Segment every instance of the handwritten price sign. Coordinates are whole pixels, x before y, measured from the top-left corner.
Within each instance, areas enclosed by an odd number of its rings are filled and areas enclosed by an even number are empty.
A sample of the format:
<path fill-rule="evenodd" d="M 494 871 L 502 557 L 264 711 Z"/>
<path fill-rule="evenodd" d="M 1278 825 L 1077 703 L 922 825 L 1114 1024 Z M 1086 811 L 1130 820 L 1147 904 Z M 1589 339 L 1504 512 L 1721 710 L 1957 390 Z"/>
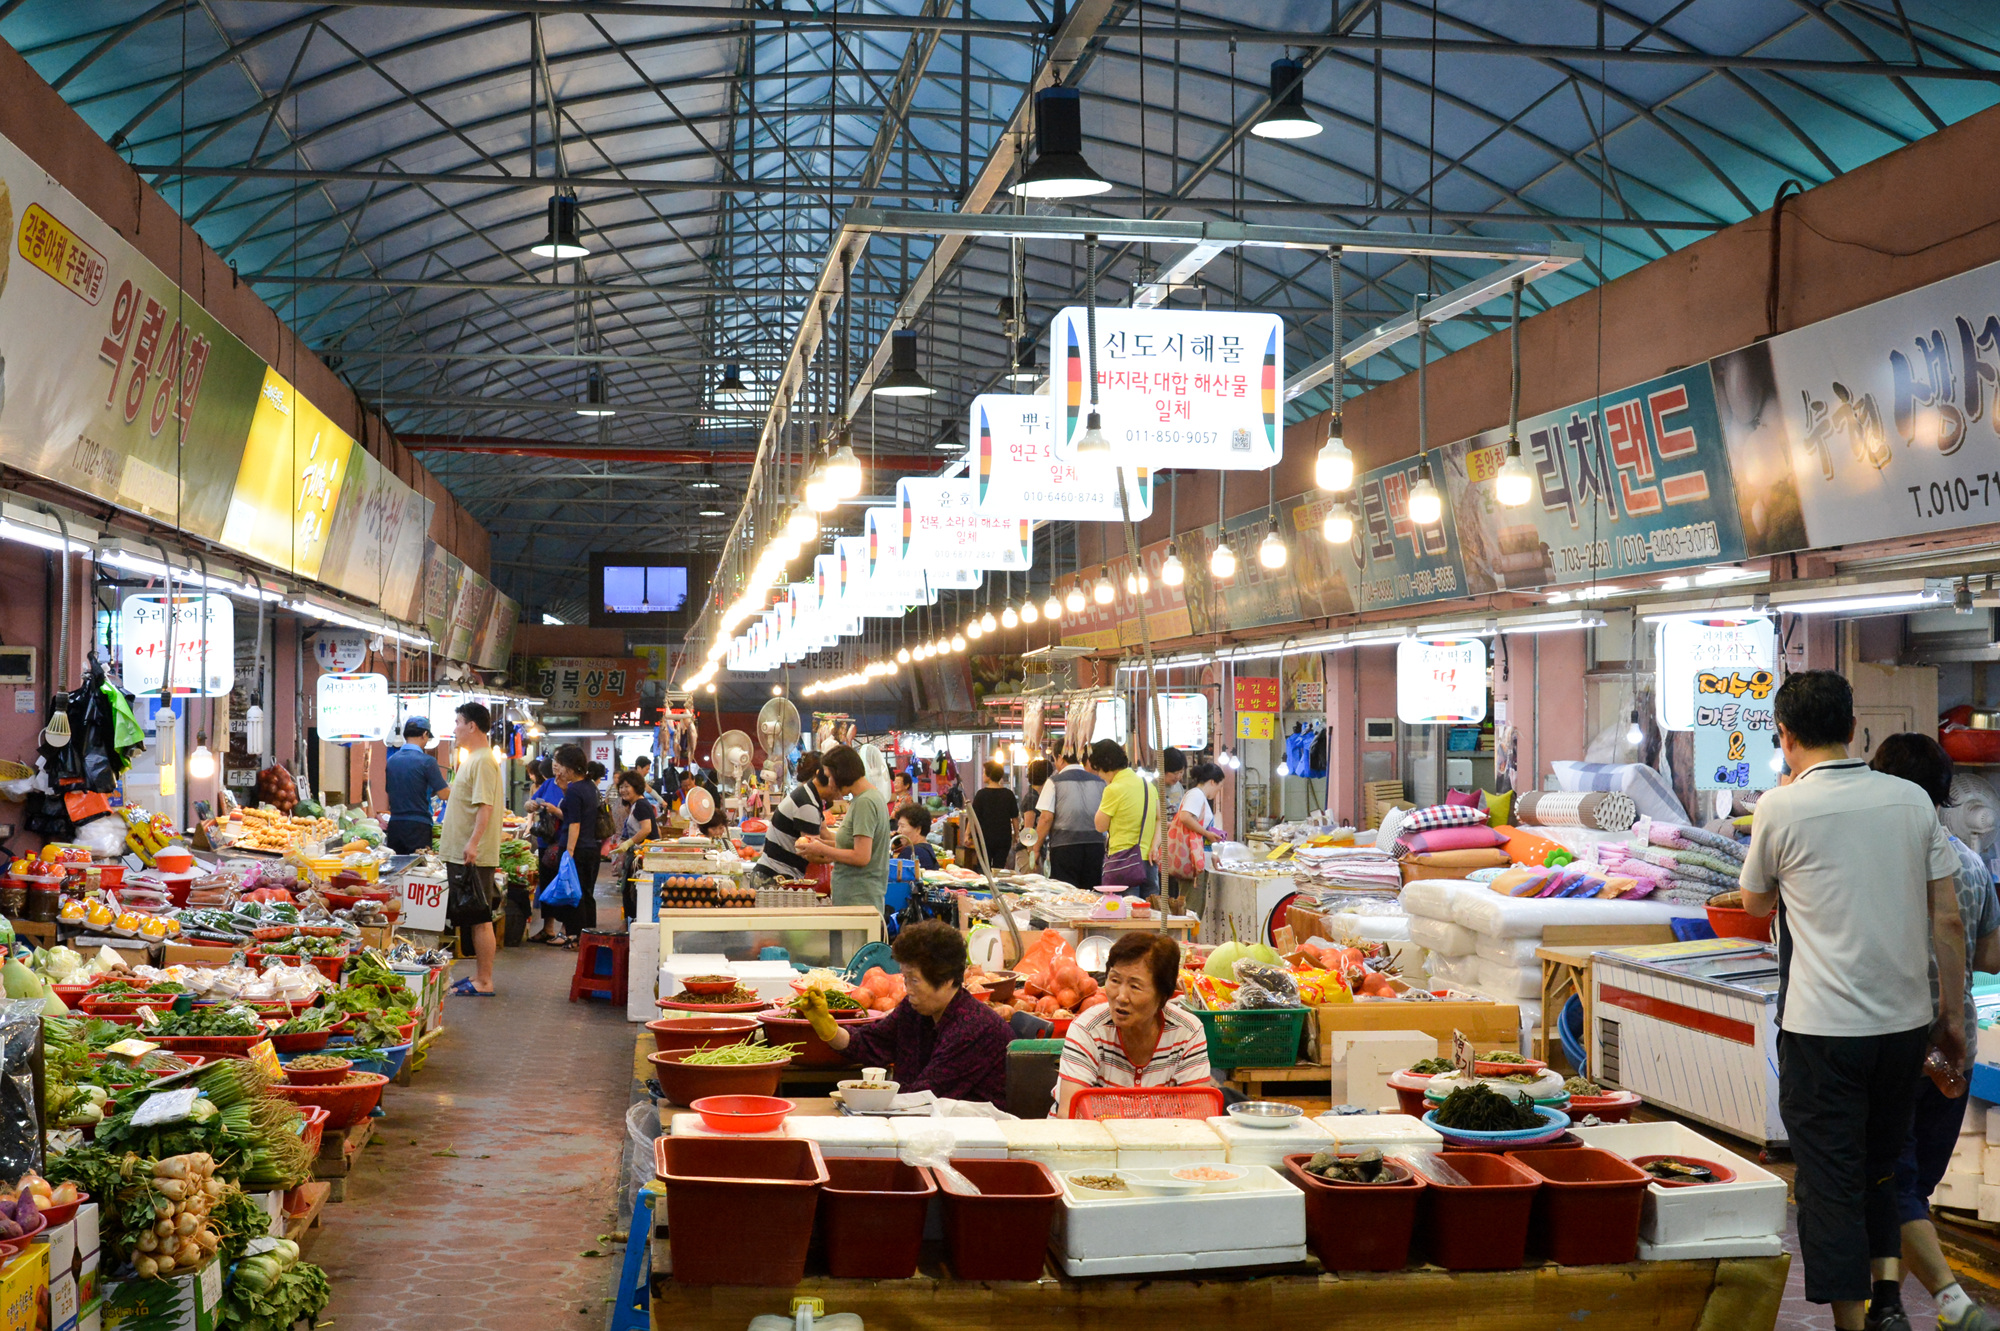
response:
<path fill-rule="evenodd" d="M 448 889 L 444 881 L 409 875 L 402 884 L 403 902 L 402 925 L 408 929 L 430 932 L 442 932 L 448 929 L 447 916 Z"/>

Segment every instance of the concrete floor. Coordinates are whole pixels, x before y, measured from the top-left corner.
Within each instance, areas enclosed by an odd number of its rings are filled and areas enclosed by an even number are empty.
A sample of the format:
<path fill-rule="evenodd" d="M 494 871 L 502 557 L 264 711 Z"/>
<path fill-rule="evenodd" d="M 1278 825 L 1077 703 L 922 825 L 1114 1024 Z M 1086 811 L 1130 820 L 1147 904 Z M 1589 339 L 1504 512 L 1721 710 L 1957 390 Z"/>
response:
<path fill-rule="evenodd" d="M 501 952 L 493 1000 L 446 996 L 446 1030 L 410 1087 L 389 1086 L 375 1137 L 357 1159 L 345 1202 L 329 1205 L 309 1256 L 329 1272 L 334 1298 L 325 1315 L 339 1331 L 503 1331 L 508 1328 L 603 1327 L 622 1259 L 625 1218 L 617 1213 L 625 1141 L 624 1115 L 632 1094 L 634 1027 L 625 1020 L 623 1004 L 565 1001 L 576 954 L 534 945 Z"/>

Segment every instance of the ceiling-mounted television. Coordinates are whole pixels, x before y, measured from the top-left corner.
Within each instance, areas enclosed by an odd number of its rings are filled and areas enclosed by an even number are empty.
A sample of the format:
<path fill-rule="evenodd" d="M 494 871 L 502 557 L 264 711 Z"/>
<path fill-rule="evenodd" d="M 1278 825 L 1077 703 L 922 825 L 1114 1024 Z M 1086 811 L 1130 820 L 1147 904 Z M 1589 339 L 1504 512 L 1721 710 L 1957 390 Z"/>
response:
<path fill-rule="evenodd" d="M 714 562 L 713 556 L 643 553 L 594 553 L 590 556 L 589 597 L 591 627 L 686 628 L 694 623 L 712 577 Z"/>

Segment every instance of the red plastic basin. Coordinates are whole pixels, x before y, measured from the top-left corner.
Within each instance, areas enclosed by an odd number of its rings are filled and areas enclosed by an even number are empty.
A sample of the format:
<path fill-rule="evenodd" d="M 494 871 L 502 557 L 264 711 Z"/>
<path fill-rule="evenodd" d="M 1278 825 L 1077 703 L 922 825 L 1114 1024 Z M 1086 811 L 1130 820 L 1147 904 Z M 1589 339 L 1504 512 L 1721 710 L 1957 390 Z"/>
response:
<path fill-rule="evenodd" d="M 687 1065 L 682 1061 L 695 1050 L 680 1049 L 649 1054 L 648 1059 L 654 1065 L 662 1090 L 671 1103 L 683 1107 L 692 1107 L 696 1100 L 717 1096 L 738 1095 L 773 1096 L 788 1061 L 781 1059 L 766 1063 L 746 1065 Z"/>
<path fill-rule="evenodd" d="M 1510 1159 L 1543 1180 L 1536 1198 L 1531 1233 L 1535 1250 L 1562 1265 L 1589 1265 L 1631 1262 L 1637 1259 L 1641 1214 L 1650 1176 L 1611 1152 L 1589 1147 L 1570 1150 L 1517 1152 Z"/>
<path fill-rule="evenodd" d="M 890 1159 L 836 1159 L 825 1160 L 828 1178 L 819 1207 L 819 1233 L 829 1272 L 835 1278 L 901 1279 L 915 1275 L 927 1209 L 938 1188 L 929 1170 Z"/>
<path fill-rule="evenodd" d="M 701 1117 L 705 1126 L 712 1131 L 739 1134 L 753 1134 L 774 1131 L 781 1125 L 787 1114 L 797 1108 L 796 1102 L 779 1097 L 762 1095 L 724 1095 L 698 1099 L 691 1106 Z"/>
<path fill-rule="evenodd" d="M 347 1059 L 340 1059 L 338 1068 L 312 1069 L 302 1069 L 292 1065 L 285 1065 L 285 1083 L 294 1086 L 325 1086 L 342 1082 L 353 1065 Z"/>
<path fill-rule="evenodd" d="M 1384 1184 L 1355 1184 L 1324 1179 L 1304 1169 L 1312 1154 L 1297 1154 L 1284 1157 L 1284 1176 L 1306 1194 L 1306 1229 L 1309 1248 L 1329 1271 L 1393 1271 L 1407 1268 L 1416 1219 L 1427 1184 L 1399 1162 L 1386 1165 L 1401 1181 Z"/>
<path fill-rule="evenodd" d="M 943 1193 L 946 1254 L 954 1275 L 965 1281 L 1032 1281 L 1043 1274 L 1051 1220 L 1060 1197 L 1060 1186 L 1052 1171 L 1038 1161 L 953 1159 L 950 1164 L 981 1191 L 975 1196 L 959 1190 L 948 1176 L 939 1175 L 936 1180 Z"/>
<path fill-rule="evenodd" d="M 270 1094 L 290 1100 L 301 1107 L 315 1106 L 325 1110 L 328 1116 L 326 1128 L 338 1131 L 349 1127 L 367 1117 L 379 1102 L 389 1077 L 378 1073 L 349 1073 L 349 1077 L 358 1077 L 362 1080 L 324 1086 L 275 1084 L 269 1088 Z"/>
<path fill-rule="evenodd" d="M 1540 1176 L 1516 1164 L 1510 1156 L 1477 1152 L 1444 1152 L 1441 1158 L 1468 1180 L 1468 1187 L 1431 1182 L 1427 1194 L 1429 1205 L 1424 1237 L 1430 1261 L 1449 1270 L 1492 1270 L 1517 1268 L 1524 1263 L 1535 1196 L 1541 1185 Z"/>
<path fill-rule="evenodd" d="M 1641 1097 L 1629 1091 L 1610 1091 L 1598 1096 L 1572 1096 L 1566 1111 L 1574 1122 L 1579 1122 L 1587 1115 L 1593 1115 L 1603 1123 L 1618 1123 L 1626 1121 L 1641 1102 Z"/>
<path fill-rule="evenodd" d="M 817 1036 L 804 1018 L 792 1017 L 786 1010 L 773 1008 L 757 1013 L 757 1019 L 765 1028 L 767 1040 L 773 1044 L 797 1044 L 802 1047 L 795 1061 L 801 1066 L 846 1067 L 852 1062 L 841 1052 L 834 1050 Z M 880 1019 L 885 1014 L 864 1011 L 852 1013 L 833 1013 L 836 1022 L 849 1027 Z"/>
<path fill-rule="evenodd" d="M 1767 942 L 1771 941 L 1772 917 L 1757 918 L 1743 910 L 1709 905 L 1705 908 L 1708 919 L 1718 938 L 1725 939 L 1746 939 Z"/>
<path fill-rule="evenodd" d="M 803 1278 L 820 1193 L 830 1176 L 815 1141 L 764 1138 L 664 1137 L 655 1140 L 656 1174 L 665 1184 L 667 1225 L 675 1281 L 686 1283 L 793 1287 Z"/>
<path fill-rule="evenodd" d="M 746 1016 L 720 1015 L 716 1016 L 671 1016 L 644 1023 L 654 1037 L 657 1051 L 692 1050 L 720 1047 L 741 1042 L 760 1029 L 760 1025 L 754 1018 Z"/>

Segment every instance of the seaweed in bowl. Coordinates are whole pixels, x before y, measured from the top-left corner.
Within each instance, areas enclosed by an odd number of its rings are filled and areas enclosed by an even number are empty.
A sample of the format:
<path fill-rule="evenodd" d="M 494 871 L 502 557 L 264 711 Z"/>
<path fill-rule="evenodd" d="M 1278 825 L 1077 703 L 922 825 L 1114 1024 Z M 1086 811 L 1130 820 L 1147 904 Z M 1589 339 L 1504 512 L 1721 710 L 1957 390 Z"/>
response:
<path fill-rule="evenodd" d="M 1483 1082 L 1455 1089 L 1435 1109 L 1436 1122 L 1439 1126 L 1470 1132 L 1507 1132 L 1543 1126 L 1545 1122 L 1528 1096 L 1502 1095 Z"/>

